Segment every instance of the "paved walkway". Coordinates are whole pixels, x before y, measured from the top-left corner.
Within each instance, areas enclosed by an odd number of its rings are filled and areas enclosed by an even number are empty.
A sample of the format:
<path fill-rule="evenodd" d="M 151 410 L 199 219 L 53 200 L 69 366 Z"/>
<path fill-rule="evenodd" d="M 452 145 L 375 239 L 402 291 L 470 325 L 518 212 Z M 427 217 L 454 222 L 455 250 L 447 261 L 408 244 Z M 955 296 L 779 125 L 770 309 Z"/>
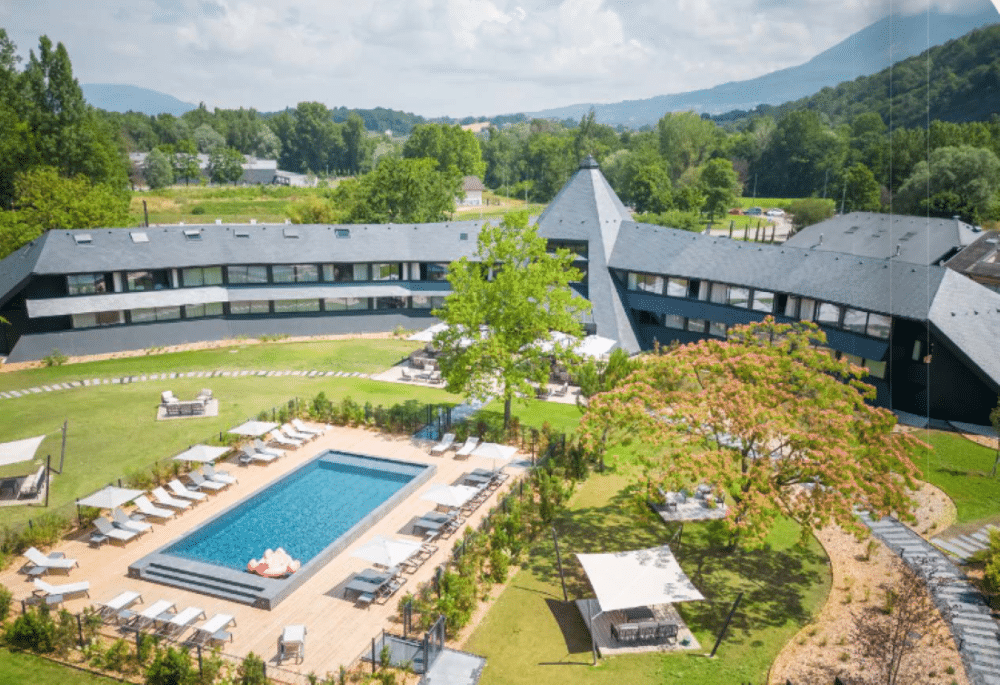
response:
<path fill-rule="evenodd" d="M 12 399 L 39 393 L 102 385 L 120 385 L 140 382 L 169 380 L 182 378 L 243 377 L 280 377 L 285 376 L 312 377 L 349 377 L 368 378 L 372 376 L 360 372 L 326 371 L 311 370 L 307 371 L 266 371 L 236 370 L 226 371 L 216 370 L 214 371 L 200 371 L 176 372 L 107 378 L 98 378 L 47 385 L 42 385 L 25 389 L 0 392 L 0 399 Z"/>
<path fill-rule="evenodd" d="M 934 601 L 950 628 L 971 682 L 977 685 L 1000 685 L 1000 629 L 982 596 L 947 555 L 922 538 L 914 531 L 894 518 L 888 517 L 876 522 L 871 520 L 867 513 L 862 513 L 861 518 L 877 538 L 881 540 L 909 566 L 931 580 L 929 587 Z"/>
<path fill-rule="evenodd" d="M 432 667 L 421 679 L 421 685 L 476 685 L 479 681 L 482 670 L 486 663 L 486 659 L 480 656 L 445 648 L 434 661 Z"/>
<path fill-rule="evenodd" d="M 969 535 L 960 535 L 946 538 L 939 536 L 931 539 L 932 544 L 952 554 L 961 561 L 965 562 L 974 554 L 989 547 L 989 535 L 991 529 L 997 529 L 996 525 L 990 524 Z"/>

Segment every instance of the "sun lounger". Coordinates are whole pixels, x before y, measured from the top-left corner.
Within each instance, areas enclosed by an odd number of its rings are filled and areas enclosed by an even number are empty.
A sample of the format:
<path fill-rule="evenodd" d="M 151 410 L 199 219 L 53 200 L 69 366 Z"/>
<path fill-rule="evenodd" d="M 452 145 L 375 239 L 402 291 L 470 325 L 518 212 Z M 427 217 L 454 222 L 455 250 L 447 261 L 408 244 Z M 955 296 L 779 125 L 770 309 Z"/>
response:
<path fill-rule="evenodd" d="M 56 585 L 49 584 L 39 578 L 35 578 L 33 581 L 35 588 L 33 592 L 33 597 L 43 600 L 46 604 L 53 605 L 61 604 L 64 600 L 74 596 L 82 595 L 89 596 L 89 581 L 83 581 L 75 583 Z"/>
<path fill-rule="evenodd" d="M 176 513 L 171 510 L 162 508 L 155 506 L 145 495 L 136 497 L 134 501 L 140 511 L 144 516 L 159 519 L 163 521 L 173 517 Z"/>
<path fill-rule="evenodd" d="M 237 478 L 228 473 L 227 471 L 215 469 L 213 465 L 205 463 L 201 470 L 206 477 L 216 482 L 227 484 L 235 484 L 238 482 Z"/>
<path fill-rule="evenodd" d="M 32 577 L 43 575 L 46 573 L 55 571 L 68 574 L 70 569 L 78 565 L 78 562 L 74 559 L 66 558 L 64 553 L 58 552 L 53 552 L 46 556 L 35 547 L 31 547 L 24 552 L 24 556 L 28 559 L 28 563 L 22 569 L 26 574 Z"/>
<path fill-rule="evenodd" d="M 455 433 L 447 433 L 442 436 L 441 441 L 432 447 L 430 451 L 431 455 L 444 454 L 449 449 L 451 449 L 454 443 L 455 437 Z"/>
<path fill-rule="evenodd" d="M 217 613 L 205 621 L 202 625 L 195 628 L 195 632 L 186 643 L 196 645 L 209 645 L 212 643 L 223 643 L 228 641 L 232 641 L 232 634 L 225 629 L 235 625 L 235 620 L 233 615 Z"/>
<path fill-rule="evenodd" d="M 296 448 L 302 445 L 302 441 L 287 438 L 280 430 L 276 429 L 269 433 L 267 437 L 269 441 L 280 445 L 292 448 Z"/>
<path fill-rule="evenodd" d="M 200 473 L 196 471 L 188 473 L 188 477 L 196 488 L 201 489 L 206 489 L 217 492 L 228 487 L 228 484 L 207 479 Z"/>
<path fill-rule="evenodd" d="M 270 463 L 279 458 L 272 454 L 268 454 L 256 451 L 253 449 L 248 447 L 240 450 L 239 462 L 243 465 L 247 465 L 254 462 Z"/>
<path fill-rule="evenodd" d="M 203 493 L 188 489 L 177 479 L 173 479 L 166 484 L 168 485 L 172 494 L 182 498 L 198 502 L 207 499 L 207 495 Z"/>
<path fill-rule="evenodd" d="M 290 423 L 285 423 L 279 429 L 287 438 L 300 441 L 304 443 L 316 438 L 318 434 L 298 432 Z"/>
<path fill-rule="evenodd" d="M 139 520 L 133 520 L 122 510 L 118 506 L 112 509 L 112 521 L 115 526 L 124 530 L 136 532 L 140 534 L 152 530 L 152 524 Z"/>
<path fill-rule="evenodd" d="M 255 439 L 253 446 L 257 452 L 264 454 L 272 455 L 278 458 L 285 456 L 286 451 L 275 447 L 270 447 L 260 439 Z"/>
<path fill-rule="evenodd" d="M 124 627 L 124 630 L 141 631 L 153 625 L 158 621 L 162 621 L 169 620 L 175 613 L 175 604 L 168 600 L 159 600 L 141 612 L 137 613 L 132 612 L 127 609 L 123 610 L 119 615 L 123 620 L 127 621 Z"/>
<path fill-rule="evenodd" d="M 178 499 L 173 497 L 169 494 L 161 487 L 157 487 L 151 491 L 153 496 L 156 498 L 158 504 L 162 504 L 169 507 L 180 510 L 184 510 L 192 506 L 192 502 L 188 500 Z M 136 501 L 138 502 L 138 497 Z"/>
<path fill-rule="evenodd" d="M 291 424 L 299 433 L 310 434 L 317 436 L 324 434 L 328 428 L 324 426 L 320 428 L 312 428 L 306 425 L 304 422 L 297 418 L 293 418 L 290 422 Z"/>
<path fill-rule="evenodd" d="M 110 539 L 119 541 L 123 544 L 138 536 L 139 532 L 115 527 L 110 521 L 103 517 L 99 517 L 94 520 L 94 524 L 100 534 Z"/>
<path fill-rule="evenodd" d="M 569 382 L 563 382 L 563 384 L 556 390 L 552 393 L 556 396 L 564 396 L 568 393 Z"/>
<path fill-rule="evenodd" d="M 472 453 L 478 445 L 480 441 L 479 437 L 471 436 L 470 435 L 460 449 L 456 452 L 455 457 L 458 458 L 465 458 L 471 455 Z"/>
<path fill-rule="evenodd" d="M 118 619 L 122 611 L 126 610 L 134 604 L 142 602 L 142 598 L 140 593 L 133 591 L 124 591 L 107 602 L 94 604 L 94 606 L 99 616 L 106 621 L 114 620 Z"/>
<path fill-rule="evenodd" d="M 278 650 L 278 658 L 279 664 L 283 659 L 295 657 L 299 663 L 304 659 L 305 651 L 305 645 L 306 627 L 303 625 L 289 625 L 284 628 L 282 635 L 279 639 Z"/>
<path fill-rule="evenodd" d="M 198 607 L 188 607 L 165 620 L 157 621 L 159 624 L 157 634 L 169 638 L 176 638 L 196 621 L 205 618 L 204 610 Z"/>

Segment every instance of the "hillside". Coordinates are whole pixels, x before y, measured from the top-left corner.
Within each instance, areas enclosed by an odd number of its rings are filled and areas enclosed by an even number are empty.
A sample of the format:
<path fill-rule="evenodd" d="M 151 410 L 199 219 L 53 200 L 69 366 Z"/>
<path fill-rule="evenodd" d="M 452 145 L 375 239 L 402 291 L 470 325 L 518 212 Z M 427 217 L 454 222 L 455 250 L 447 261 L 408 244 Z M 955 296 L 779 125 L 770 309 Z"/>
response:
<path fill-rule="evenodd" d="M 823 89 L 814 95 L 786 103 L 777 107 L 761 106 L 751 112 L 739 111 L 729 113 L 713 118 L 720 123 L 737 125 L 751 116 L 765 114 L 778 118 L 793 110 L 810 109 L 826 114 L 834 124 L 850 121 L 860 113 L 875 112 L 894 127 L 923 127 L 930 120 L 961 122 L 988 120 L 1000 110 L 1000 24 L 975 31 L 903 61 L 877 74 Z"/>
<path fill-rule="evenodd" d="M 82 84 L 81 87 L 86 101 L 93 106 L 107 111 L 124 113 L 130 111 L 151 115 L 166 113 L 179 116 L 198 107 L 196 105 L 182 101 L 171 95 L 154 90 L 123 84 Z"/>
<path fill-rule="evenodd" d="M 760 104 L 776 105 L 809 96 L 824 88 L 880 72 L 896 61 L 917 55 L 926 50 L 928 45 L 938 45 L 963 35 L 976 28 L 1000 22 L 1000 15 L 990 2 L 982 0 L 980 9 L 971 14 L 950 14 L 936 10 L 911 16 L 886 17 L 861 30 L 803 64 L 744 81 L 726 83 L 708 89 L 608 104 L 587 103 L 534 112 L 531 116 L 561 120 L 567 118 L 578 119 L 593 108 L 600 123 L 638 128 L 644 125 L 654 125 L 666 112 L 684 110 L 713 114 L 753 108 Z"/>

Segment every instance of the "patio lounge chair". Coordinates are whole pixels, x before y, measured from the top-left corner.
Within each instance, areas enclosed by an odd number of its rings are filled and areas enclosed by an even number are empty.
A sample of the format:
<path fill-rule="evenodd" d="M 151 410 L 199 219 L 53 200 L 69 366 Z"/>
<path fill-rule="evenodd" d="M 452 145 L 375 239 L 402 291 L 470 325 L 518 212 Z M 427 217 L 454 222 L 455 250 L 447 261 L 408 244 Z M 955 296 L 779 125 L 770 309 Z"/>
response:
<path fill-rule="evenodd" d="M 156 506 L 149 500 L 147 496 L 143 495 L 136 498 L 134 501 L 140 511 L 144 516 L 159 519 L 161 522 L 173 517 L 176 513 L 172 510 L 160 508 Z"/>
<path fill-rule="evenodd" d="M 79 565 L 75 559 L 66 558 L 64 553 L 58 552 L 54 552 L 47 555 L 44 554 L 34 547 L 30 547 L 24 552 L 24 556 L 28 559 L 28 563 L 21 570 L 31 577 L 39 576 L 53 571 L 68 574 L 70 569 Z"/>
<path fill-rule="evenodd" d="M 652 640 L 656 638 L 657 634 L 657 623 L 654 621 L 645 621 L 638 624 L 638 640 Z"/>
<path fill-rule="evenodd" d="M 140 593 L 133 591 L 124 591 L 119 594 L 107 602 L 94 604 L 94 607 L 98 615 L 105 621 L 119 620 L 121 612 L 129 609 L 133 604 L 142 602 L 142 598 Z"/>
<path fill-rule="evenodd" d="M 156 621 L 162 621 L 169 620 L 175 613 L 175 604 L 168 600 L 159 600 L 141 612 L 135 613 L 127 609 L 120 612 L 119 617 L 126 622 L 123 628 L 124 630 L 141 631 L 155 624 Z"/>
<path fill-rule="evenodd" d="M 166 484 L 170 489 L 171 493 L 179 497 L 197 502 L 207 499 L 207 495 L 203 493 L 188 489 L 177 479 L 173 479 Z"/>
<path fill-rule="evenodd" d="M 679 624 L 667 622 L 660 622 L 657 626 L 656 635 L 657 639 L 666 640 L 677 640 Z"/>
<path fill-rule="evenodd" d="M 563 382 L 561 386 L 553 392 L 553 395 L 562 397 L 566 395 L 568 391 L 569 384 L 567 380 L 567 382 Z"/>
<path fill-rule="evenodd" d="M 193 485 L 200 490 L 202 489 L 206 489 L 217 492 L 228 487 L 228 484 L 207 479 L 200 473 L 196 471 L 188 473 L 188 478 L 192 481 Z"/>
<path fill-rule="evenodd" d="M 629 623 L 624 623 L 622 624 L 612 624 L 611 628 L 615 638 L 620 642 L 634 642 L 638 637 L 639 624 Z"/>
<path fill-rule="evenodd" d="M 204 610 L 198 607 L 188 607 L 180 612 L 160 622 L 157 634 L 169 638 L 176 638 L 196 621 L 205 618 Z"/>
<path fill-rule="evenodd" d="M 291 424 L 299 433 L 310 434 L 317 436 L 322 435 L 329 429 L 325 426 L 318 428 L 312 428 L 306 425 L 304 422 L 297 418 L 293 418 L 290 422 Z"/>
<path fill-rule="evenodd" d="M 94 524 L 100 534 L 113 541 L 116 540 L 123 544 L 138 536 L 139 532 L 115 527 L 110 521 L 103 517 L 99 517 L 94 520 Z"/>
<path fill-rule="evenodd" d="M 188 500 L 174 498 L 161 487 L 157 487 L 151 491 L 152 495 L 156 498 L 157 503 L 179 510 L 183 510 L 192 506 L 192 502 Z M 138 503 L 138 497 L 135 501 Z M 140 506 L 140 511 L 142 510 Z"/>
<path fill-rule="evenodd" d="M 478 445 L 480 441 L 480 438 L 475 436 L 469 436 L 460 449 L 456 452 L 455 457 L 458 458 L 465 458 L 469 457 Z"/>
<path fill-rule="evenodd" d="M 242 465 L 247 465 L 254 462 L 270 463 L 279 458 L 272 454 L 264 453 L 254 450 L 253 448 L 245 447 L 240 450 L 239 457 L 239 463 Z"/>
<path fill-rule="evenodd" d="M 306 626 L 300 625 L 290 625 L 285 627 L 278 642 L 278 659 L 279 663 L 285 659 L 295 657 L 298 663 L 304 659 L 305 651 L 305 646 Z"/>
<path fill-rule="evenodd" d="M 278 448 L 270 447 L 260 439 L 255 439 L 253 447 L 260 453 L 272 455 L 279 458 L 285 456 L 286 451 Z"/>
<path fill-rule="evenodd" d="M 400 366 L 401 376 L 401 380 L 406 381 L 412 381 L 413 377 L 407 370 L 405 366 Z"/>
<path fill-rule="evenodd" d="M 317 437 L 317 434 L 309 433 L 303 433 L 298 431 L 289 423 L 284 423 L 279 429 L 287 438 L 305 443 Z"/>
<path fill-rule="evenodd" d="M 223 643 L 232 640 L 232 634 L 225 629 L 235 624 L 235 620 L 232 615 L 224 614 L 215 614 L 201 625 L 196 627 L 195 632 L 188 641 L 189 644 L 200 645 L 209 645 L 212 643 Z"/>
<path fill-rule="evenodd" d="M 39 578 L 35 578 L 33 581 L 35 588 L 33 592 L 33 597 L 44 600 L 46 604 L 53 605 L 61 604 L 64 600 L 74 596 L 82 595 L 89 596 L 89 581 L 84 581 L 73 583 L 58 585 L 52 585 L 47 583 Z"/>
<path fill-rule="evenodd" d="M 226 471 L 220 470 L 216 470 L 212 464 L 205 463 L 201 470 L 206 477 L 216 482 L 227 484 L 235 484 L 239 481 L 236 478 Z"/>
<path fill-rule="evenodd" d="M 112 521 L 115 526 L 121 529 L 135 532 L 139 534 L 152 530 L 152 525 L 144 521 L 131 519 L 125 512 L 118 507 L 112 509 Z"/>
<path fill-rule="evenodd" d="M 267 437 L 269 441 L 286 447 L 295 448 L 301 446 L 304 442 L 286 437 L 280 430 L 276 429 L 270 432 Z"/>
<path fill-rule="evenodd" d="M 444 454 L 447 450 L 452 448 L 455 438 L 455 433 L 447 433 L 442 436 L 441 441 L 432 447 L 430 451 L 432 455 Z"/>

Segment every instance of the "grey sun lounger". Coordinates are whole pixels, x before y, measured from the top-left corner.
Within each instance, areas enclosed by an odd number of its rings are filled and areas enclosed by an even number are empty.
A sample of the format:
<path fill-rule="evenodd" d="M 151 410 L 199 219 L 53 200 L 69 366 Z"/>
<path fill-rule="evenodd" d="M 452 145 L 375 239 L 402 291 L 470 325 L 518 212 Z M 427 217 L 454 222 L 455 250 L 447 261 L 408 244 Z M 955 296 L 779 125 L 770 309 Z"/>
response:
<path fill-rule="evenodd" d="M 256 452 L 267 455 L 271 455 L 277 458 L 282 457 L 286 455 L 286 451 L 275 447 L 270 447 L 262 440 L 258 438 L 254 440 L 253 446 Z"/>
<path fill-rule="evenodd" d="M 287 438 L 300 441 L 304 443 L 318 437 L 318 434 L 312 433 L 306 433 L 298 432 L 290 423 L 285 423 L 280 428 L 280 430 Z"/>
<path fill-rule="evenodd" d="M 456 453 L 455 458 L 464 458 L 470 456 L 480 442 L 480 437 L 470 436 Z"/>
<path fill-rule="evenodd" d="M 207 494 L 188 489 L 177 479 L 172 479 L 167 484 L 171 492 L 178 497 L 198 502 L 203 501 L 207 499 Z"/>
<path fill-rule="evenodd" d="M 114 507 L 111 512 L 114 525 L 121 529 L 135 532 L 140 534 L 152 530 L 152 524 L 139 520 L 132 520 L 120 507 Z"/>
<path fill-rule="evenodd" d="M 217 492 L 228 487 L 228 483 L 219 482 L 205 478 L 201 473 L 195 471 L 188 474 L 188 478 L 192 481 L 193 485 L 199 489 L 206 489 Z"/>
<path fill-rule="evenodd" d="M 279 429 L 274 429 L 268 435 L 269 441 L 288 447 L 295 448 L 301 446 L 304 442 L 286 437 Z"/>
<path fill-rule="evenodd" d="M 239 462 L 245 465 L 255 462 L 270 463 L 276 460 L 278 457 L 272 454 L 264 453 L 255 450 L 251 448 L 244 448 L 240 450 Z"/>
<path fill-rule="evenodd" d="M 141 631 L 153 625 L 158 621 L 165 621 L 170 619 L 175 613 L 175 604 L 168 600 L 159 600 L 141 612 L 135 613 L 127 609 L 121 611 L 119 615 L 122 620 L 127 621 L 123 627 L 124 630 Z"/>
<path fill-rule="evenodd" d="M 100 534 L 110 539 L 119 541 L 123 544 L 138 536 L 139 532 L 115 527 L 112 523 L 103 517 L 99 517 L 94 520 L 94 524 Z"/>
<path fill-rule="evenodd" d="M 144 495 L 136 497 L 134 501 L 141 513 L 145 516 L 158 519 L 162 521 L 172 518 L 175 514 L 174 510 L 164 509 L 156 506 Z"/>
<path fill-rule="evenodd" d="M 157 487 L 151 491 L 153 496 L 156 497 L 157 503 L 179 510 L 183 510 L 192 506 L 192 502 L 189 500 L 178 499 L 173 497 L 169 494 L 161 487 Z M 136 501 L 138 504 L 138 497 Z"/>
<path fill-rule="evenodd" d="M 442 436 L 441 441 L 432 447 L 430 451 L 432 455 L 444 454 L 448 450 L 452 448 L 454 444 L 455 437 L 455 433 L 447 433 Z"/>
<path fill-rule="evenodd" d="M 201 469 L 205 476 L 211 480 L 226 484 L 236 484 L 239 480 L 226 471 L 222 470 L 216 470 L 213 465 L 205 463 Z"/>
<path fill-rule="evenodd" d="M 232 634 L 225 629 L 236 624 L 233 615 L 217 613 L 203 623 L 202 625 L 195 628 L 195 632 L 187 642 L 196 645 L 209 645 L 212 643 L 223 643 L 232 640 Z"/>

